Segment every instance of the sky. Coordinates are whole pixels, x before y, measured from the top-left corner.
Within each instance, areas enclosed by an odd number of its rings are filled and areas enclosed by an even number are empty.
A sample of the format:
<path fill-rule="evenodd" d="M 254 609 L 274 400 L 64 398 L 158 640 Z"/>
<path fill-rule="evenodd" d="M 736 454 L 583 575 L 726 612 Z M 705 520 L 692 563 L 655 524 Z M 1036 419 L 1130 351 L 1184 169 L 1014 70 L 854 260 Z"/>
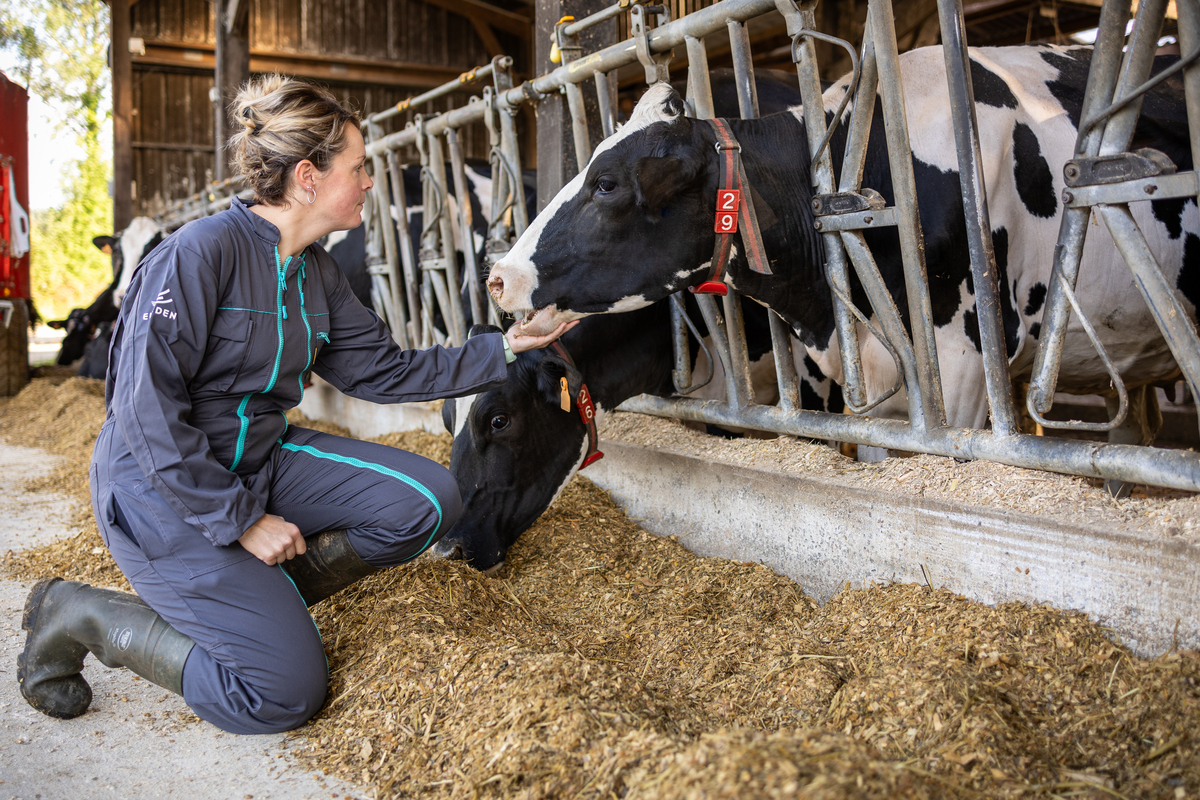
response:
<path fill-rule="evenodd" d="M 30 174 L 30 206 L 39 210 L 59 206 L 63 202 L 61 173 L 65 165 L 82 157 L 84 151 L 74 143 L 73 136 L 68 132 L 56 133 L 56 117 L 55 111 L 31 94 L 28 111 Z M 16 60 L 9 54 L 0 52 L 0 68 L 11 81 L 23 85 L 14 68 Z"/>

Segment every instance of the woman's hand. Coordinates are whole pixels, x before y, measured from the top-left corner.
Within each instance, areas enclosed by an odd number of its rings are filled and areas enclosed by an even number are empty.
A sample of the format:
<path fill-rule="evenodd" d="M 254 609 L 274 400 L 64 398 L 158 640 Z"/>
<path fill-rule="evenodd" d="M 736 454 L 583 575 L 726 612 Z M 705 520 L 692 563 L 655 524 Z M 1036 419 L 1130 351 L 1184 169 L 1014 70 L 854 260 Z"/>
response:
<path fill-rule="evenodd" d="M 297 526 L 276 515 L 265 514 L 249 528 L 248 528 L 238 540 L 245 549 L 268 565 L 275 565 L 304 553 L 306 549 L 305 541 Z"/>
<path fill-rule="evenodd" d="M 542 336 L 531 336 L 519 334 L 519 326 L 514 324 L 505 335 L 514 354 L 547 346 L 566 332 L 578 324 L 580 320 L 561 323 L 553 332 Z"/>

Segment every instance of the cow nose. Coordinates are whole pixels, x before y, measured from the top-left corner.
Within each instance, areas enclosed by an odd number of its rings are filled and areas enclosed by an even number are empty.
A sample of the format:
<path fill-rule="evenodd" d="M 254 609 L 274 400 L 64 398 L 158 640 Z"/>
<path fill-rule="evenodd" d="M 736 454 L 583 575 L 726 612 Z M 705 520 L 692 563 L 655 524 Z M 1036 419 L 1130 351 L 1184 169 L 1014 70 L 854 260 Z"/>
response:
<path fill-rule="evenodd" d="M 488 277 L 487 285 L 488 291 L 498 302 L 504 293 L 504 282 L 502 278 L 495 275 Z"/>
<path fill-rule="evenodd" d="M 451 560 L 464 560 L 464 552 L 460 541 L 452 540 L 448 540 L 444 539 L 435 544 L 433 549 L 435 555 L 441 558 Z"/>

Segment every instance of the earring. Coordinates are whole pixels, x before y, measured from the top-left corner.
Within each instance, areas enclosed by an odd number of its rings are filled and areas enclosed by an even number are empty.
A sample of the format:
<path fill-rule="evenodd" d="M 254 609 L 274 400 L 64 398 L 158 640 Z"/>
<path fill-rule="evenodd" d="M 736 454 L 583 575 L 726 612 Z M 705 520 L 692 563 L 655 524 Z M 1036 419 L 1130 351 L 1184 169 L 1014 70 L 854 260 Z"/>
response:
<path fill-rule="evenodd" d="M 309 204 L 314 204 L 316 199 L 315 187 L 311 186 L 305 187 L 306 191 L 311 193 L 311 197 L 308 201 Z"/>

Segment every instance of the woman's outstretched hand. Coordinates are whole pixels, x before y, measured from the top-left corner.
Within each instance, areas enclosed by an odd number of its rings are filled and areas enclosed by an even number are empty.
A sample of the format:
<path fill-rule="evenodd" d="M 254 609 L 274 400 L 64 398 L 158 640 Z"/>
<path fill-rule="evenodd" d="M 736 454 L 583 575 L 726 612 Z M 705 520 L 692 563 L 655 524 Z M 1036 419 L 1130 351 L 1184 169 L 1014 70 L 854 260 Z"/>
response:
<path fill-rule="evenodd" d="M 238 541 L 245 549 L 268 565 L 275 565 L 304 553 L 306 549 L 305 541 L 297 526 L 276 515 L 265 514 L 260 519 L 244 532 Z"/>
<path fill-rule="evenodd" d="M 579 323 L 579 319 L 560 324 L 552 333 L 541 336 L 535 336 L 523 335 L 519 333 L 519 325 L 514 324 L 505 335 L 514 354 L 547 346 L 559 337 Z"/>

